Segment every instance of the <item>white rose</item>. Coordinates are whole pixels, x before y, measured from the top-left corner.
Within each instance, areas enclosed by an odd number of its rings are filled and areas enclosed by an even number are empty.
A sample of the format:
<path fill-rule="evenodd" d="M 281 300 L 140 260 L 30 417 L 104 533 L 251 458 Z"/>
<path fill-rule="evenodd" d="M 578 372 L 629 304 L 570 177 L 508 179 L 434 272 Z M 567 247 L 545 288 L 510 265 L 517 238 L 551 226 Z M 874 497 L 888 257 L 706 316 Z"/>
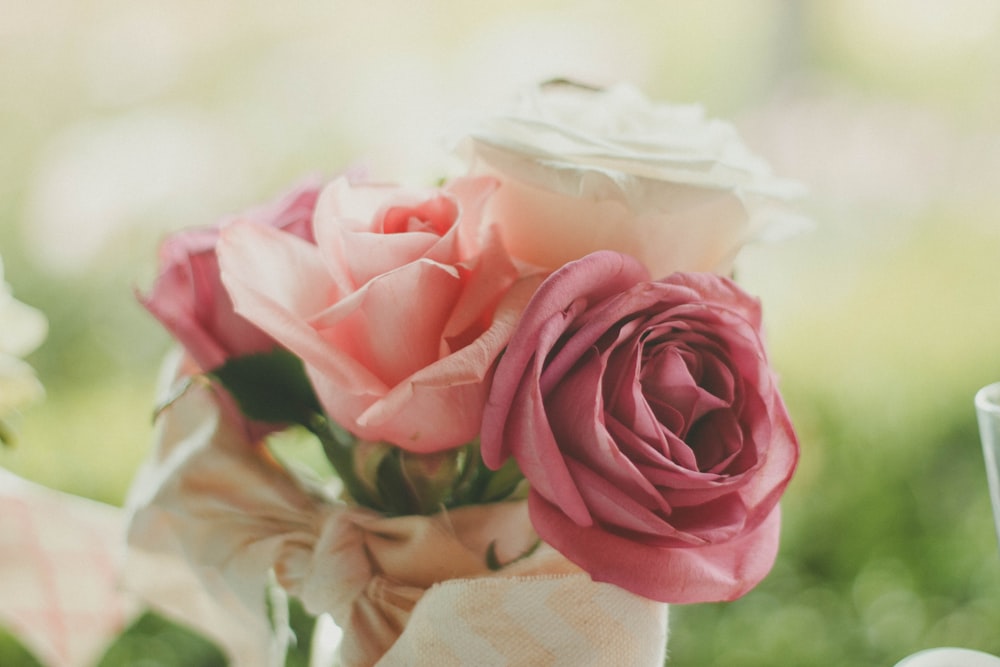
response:
<path fill-rule="evenodd" d="M 41 398 L 43 394 L 42 386 L 36 377 L 32 368 L 20 358 L 36 349 L 47 333 L 47 323 L 45 317 L 36 309 L 24 304 L 13 297 L 10 286 L 3 280 L 3 265 L 0 259 L 0 442 L 4 439 L 3 419 Z"/>
<path fill-rule="evenodd" d="M 621 85 L 601 91 L 559 83 L 530 90 L 511 107 L 479 123 L 457 146 L 473 175 L 492 175 L 501 181 L 501 188 L 489 201 L 486 217 L 500 225 L 505 242 L 513 256 L 552 269 L 601 248 L 629 253 L 644 263 L 656 279 L 681 270 L 727 273 L 739 248 L 779 221 L 786 224 L 796 219 L 773 205 L 802 193 L 800 185 L 773 177 L 766 163 L 750 153 L 730 124 L 705 118 L 702 107 L 653 104 L 632 87 Z"/>

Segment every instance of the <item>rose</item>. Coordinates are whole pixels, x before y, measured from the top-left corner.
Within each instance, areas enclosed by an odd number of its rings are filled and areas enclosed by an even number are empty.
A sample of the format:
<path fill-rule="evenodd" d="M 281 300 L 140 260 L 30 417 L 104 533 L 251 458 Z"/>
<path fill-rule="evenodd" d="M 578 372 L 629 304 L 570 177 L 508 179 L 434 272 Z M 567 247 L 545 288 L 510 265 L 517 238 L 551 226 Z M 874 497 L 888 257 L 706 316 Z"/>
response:
<path fill-rule="evenodd" d="M 317 185 L 306 185 L 291 191 L 273 203 L 254 209 L 209 228 L 182 231 L 168 238 L 160 247 L 160 273 L 149 296 L 139 296 L 142 303 L 182 345 L 188 354 L 203 371 L 211 371 L 231 358 L 270 350 L 276 346 L 274 340 L 254 325 L 235 313 L 230 298 L 221 283 L 216 249 L 221 226 L 233 220 L 242 220 L 254 225 L 268 226 L 313 243 L 311 221 L 319 191 Z"/>
<path fill-rule="evenodd" d="M 766 204 L 798 194 L 798 186 L 772 177 L 766 164 L 749 153 L 732 126 L 721 121 L 705 119 L 701 107 L 651 104 L 636 89 L 621 85 L 600 92 L 566 85 L 550 86 L 530 91 L 516 106 L 483 122 L 459 146 L 473 174 L 486 174 L 500 179 L 503 185 L 490 202 L 484 215 L 501 226 L 505 243 L 513 255 L 551 270 L 596 250 L 613 249 L 638 258 L 656 278 L 677 271 L 708 271 L 727 273 L 738 250 L 776 218 L 767 216 Z"/>
<path fill-rule="evenodd" d="M 710 273 L 677 274 L 653 283 L 640 263 L 622 254 L 602 251 L 571 263 L 549 276 L 530 301 L 498 367 L 483 418 L 482 455 L 487 465 L 495 469 L 512 455 L 529 482 L 531 518 L 540 536 L 599 581 L 609 582 L 654 600 L 678 603 L 732 599 L 752 588 L 769 570 L 776 555 L 779 523 L 778 501 L 796 465 L 798 446 L 761 343 L 759 304 L 727 279 Z"/>
<path fill-rule="evenodd" d="M 219 249 L 223 280 L 239 312 L 302 359 L 323 408 L 333 420 L 362 439 L 388 442 L 410 451 L 425 453 L 444 450 L 471 441 L 477 434 L 494 361 L 508 339 L 516 318 L 536 283 L 523 283 L 511 290 L 519 275 L 494 230 L 479 230 L 482 205 L 496 187 L 490 179 L 460 179 L 439 190 L 408 190 L 391 186 L 359 185 L 340 178 L 322 191 L 314 220 L 317 246 L 261 226 L 236 223 L 224 230 Z"/>

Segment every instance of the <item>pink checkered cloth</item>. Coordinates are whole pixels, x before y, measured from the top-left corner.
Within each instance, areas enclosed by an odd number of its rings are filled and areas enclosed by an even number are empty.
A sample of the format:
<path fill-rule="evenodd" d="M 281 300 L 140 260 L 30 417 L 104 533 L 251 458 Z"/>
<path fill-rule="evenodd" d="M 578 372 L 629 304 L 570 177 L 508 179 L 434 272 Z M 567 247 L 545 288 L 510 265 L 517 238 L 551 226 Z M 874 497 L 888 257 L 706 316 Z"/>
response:
<path fill-rule="evenodd" d="M 111 641 L 138 614 L 139 606 L 117 590 L 116 585 L 124 539 L 124 515 L 120 509 L 41 487 L 0 468 L 0 622 L 45 664 L 51 667 L 83 667 L 95 664 Z"/>

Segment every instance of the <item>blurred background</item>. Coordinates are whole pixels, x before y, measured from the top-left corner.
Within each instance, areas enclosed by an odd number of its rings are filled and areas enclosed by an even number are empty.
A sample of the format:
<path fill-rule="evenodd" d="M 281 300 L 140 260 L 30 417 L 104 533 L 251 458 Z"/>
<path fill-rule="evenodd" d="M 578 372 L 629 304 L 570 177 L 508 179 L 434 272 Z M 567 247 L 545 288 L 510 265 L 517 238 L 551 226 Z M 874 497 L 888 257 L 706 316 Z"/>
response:
<path fill-rule="evenodd" d="M 0 250 L 15 296 L 47 313 L 51 333 L 29 359 L 47 389 L 47 399 L 22 415 L 18 446 L 0 451 L 0 466 L 48 486 L 118 505 L 150 443 L 152 386 L 169 339 L 133 298 L 154 279 L 157 245 L 168 231 L 207 224 L 275 195 L 302 178 L 364 163 L 379 178 L 431 184 L 450 165 L 439 139 L 454 111 L 508 96 L 520 86 L 560 75 L 598 84 L 629 80 L 658 100 L 703 103 L 710 115 L 731 119 L 777 173 L 804 181 L 812 191 L 801 209 L 816 221 L 813 230 L 787 240 L 748 248 L 739 266 L 740 282 L 763 299 L 771 349 L 802 444 L 802 465 L 783 503 L 785 528 L 777 567 L 759 588 L 735 603 L 673 607 L 669 664 L 676 666 L 888 665 L 921 648 L 951 644 L 1000 654 L 1000 564 L 971 398 L 980 386 L 1000 379 L 1000 0 L 677 1 L 517 0 L 491 4 L 450 0 L 266 3 L 178 0 L 0 0 Z M 169 658 L 171 629 L 146 619 L 101 664 L 195 664 L 195 658 Z"/>

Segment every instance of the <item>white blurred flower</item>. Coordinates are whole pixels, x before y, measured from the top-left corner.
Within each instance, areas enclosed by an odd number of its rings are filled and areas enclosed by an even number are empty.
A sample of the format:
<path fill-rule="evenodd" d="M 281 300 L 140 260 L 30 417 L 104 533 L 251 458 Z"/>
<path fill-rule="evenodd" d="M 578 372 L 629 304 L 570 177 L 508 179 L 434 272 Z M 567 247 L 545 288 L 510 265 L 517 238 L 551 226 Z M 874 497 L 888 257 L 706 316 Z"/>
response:
<path fill-rule="evenodd" d="M 3 280 L 3 264 L 0 258 L 0 443 L 7 437 L 4 420 L 42 397 L 44 391 L 33 370 L 22 358 L 36 348 L 47 335 L 47 321 L 40 311 L 15 299 L 10 286 Z"/>
<path fill-rule="evenodd" d="M 738 250 L 747 242 L 801 226 L 802 219 L 784 210 L 783 203 L 802 194 L 801 185 L 773 176 L 767 164 L 748 149 L 730 123 L 708 118 L 700 106 L 653 103 L 631 86 L 621 84 L 602 90 L 564 83 L 527 89 L 521 98 L 480 121 L 457 145 L 472 174 L 496 177 L 502 186 L 488 202 L 485 216 L 498 222 L 511 254 L 539 266 L 554 268 L 598 249 L 612 249 L 632 255 L 644 263 L 655 278 L 677 271 L 729 271 Z"/>

